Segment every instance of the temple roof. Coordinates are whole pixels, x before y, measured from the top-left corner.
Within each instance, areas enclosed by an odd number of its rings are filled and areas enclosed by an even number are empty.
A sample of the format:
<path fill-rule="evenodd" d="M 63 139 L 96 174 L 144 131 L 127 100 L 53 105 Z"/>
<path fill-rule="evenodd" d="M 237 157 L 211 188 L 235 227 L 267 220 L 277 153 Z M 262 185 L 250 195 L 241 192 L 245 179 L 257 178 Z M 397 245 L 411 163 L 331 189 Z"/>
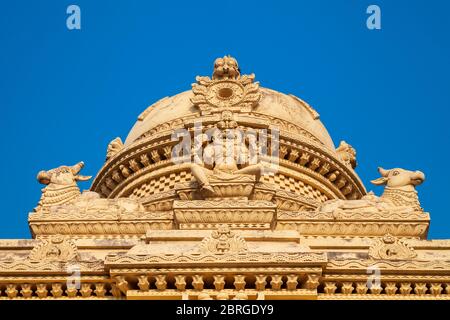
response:
<path fill-rule="evenodd" d="M 327 130 L 319 119 L 319 115 L 314 109 L 301 99 L 297 97 L 266 88 L 260 88 L 261 94 L 261 99 L 252 112 L 255 115 L 259 114 L 287 121 L 307 131 L 330 150 L 334 150 L 334 144 Z M 126 138 L 125 146 L 130 145 L 140 137 L 156 127 L 175 120 L 200 116 L 200 112 L 191 101 L 194 94 L 189 90 L 170 97 L 166 97 L 162 99 L 150 106 L 141 114 Z"/>

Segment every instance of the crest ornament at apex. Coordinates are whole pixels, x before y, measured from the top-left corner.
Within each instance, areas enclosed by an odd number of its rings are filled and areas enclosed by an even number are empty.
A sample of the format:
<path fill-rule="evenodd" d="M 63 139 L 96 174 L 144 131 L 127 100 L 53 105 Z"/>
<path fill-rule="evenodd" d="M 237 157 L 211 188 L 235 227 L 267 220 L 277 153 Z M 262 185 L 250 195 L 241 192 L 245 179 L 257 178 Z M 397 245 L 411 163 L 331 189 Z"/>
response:
<path fill-rule="evenodd" d="M 194 96 L 190 101 L 200 109 L 202 114 L 210 114 L 227 110 L 235 112 L 242 112 L 246 113 L 250 112 L 255 105 L 259 102 L 261 95 L 258 82 L 254 82 L 255 74 L 241 76 L 237 61 L 232 56 L 224 56 L 226 57 L 216 59 L 212 78 L 200 76 L 196 77 L 197 83 L 192 85 L 192 89 Z"/>

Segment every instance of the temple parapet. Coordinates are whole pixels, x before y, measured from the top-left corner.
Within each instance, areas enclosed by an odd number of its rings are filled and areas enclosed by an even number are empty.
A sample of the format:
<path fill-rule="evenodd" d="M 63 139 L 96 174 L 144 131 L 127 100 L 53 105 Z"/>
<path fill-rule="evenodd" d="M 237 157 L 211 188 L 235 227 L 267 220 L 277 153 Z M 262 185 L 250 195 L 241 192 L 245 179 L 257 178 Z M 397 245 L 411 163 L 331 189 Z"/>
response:
<path fill-rule="evenodd" d="M 381 196 L 367 192 L 355 169 L 357 164 L 355 147 L 343 141 L 336 147 L 314 108 L 298 97 L 258 86 L 254 74 L 242 75 L 236 59 L 227 56 L 216 59 L 211 77 L 199 76 L 191 90 L 158 101 L 141 113 L 126 139 L 115 138 L 108 145 L 104 165 L 97 173 L 90 190 L 81 191 L 77 183 L 91 178 L 80 175 L 84 162 L 39 172 L 38 181 L 45 185 L 38 204 L 28 217 L 32 240 L 0 240 L 0 299 L 182 299 L 186 300 L 301 299 L 450 299 L 450 240 L 426 240 L 431 217 L 421 206 L 416 188 L 426 179 L 424 173 L 396 168 L 388 170 L 379 168 L 380 177 L 371 182 L 385 187 Z"/>

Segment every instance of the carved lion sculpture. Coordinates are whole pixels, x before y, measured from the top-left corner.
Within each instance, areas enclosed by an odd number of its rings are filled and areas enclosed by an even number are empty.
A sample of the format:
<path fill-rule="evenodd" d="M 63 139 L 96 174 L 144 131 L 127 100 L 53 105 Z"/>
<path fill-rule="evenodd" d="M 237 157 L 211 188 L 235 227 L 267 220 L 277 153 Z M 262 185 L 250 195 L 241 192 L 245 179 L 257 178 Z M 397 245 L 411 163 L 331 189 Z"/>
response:
<path fill-rule="evenodd" d="M 337 199 L 328 201 L 322 204 L 317 210 L 320 212 L 337 214 L 342 211 L 349 212 L 366 212 L 371 213 L 391 211 L 396 212 L 404 212 L 423 211 L 420 205 L 415 187 L 421 184 L 425 179 L 425 175 L 419 171 L 410 171 L 398 168 L 387 170 L 380 167 L 378 170 L 382 177 L 370 182 L 376 185 L 386 185 L 383 194 L 379 197 L 375 196 L 372 191 L 358 200 L 347 200 Z"/>
<path fill-rule="evenodd" d="M 213 79 L 236 79 L 240 76 L 240 72 L 239 67 L 237 62 L 233 57 L 229 56 L 224 56 L 223 58 L 219 58 L 215 60 L 214 64 Z"/>

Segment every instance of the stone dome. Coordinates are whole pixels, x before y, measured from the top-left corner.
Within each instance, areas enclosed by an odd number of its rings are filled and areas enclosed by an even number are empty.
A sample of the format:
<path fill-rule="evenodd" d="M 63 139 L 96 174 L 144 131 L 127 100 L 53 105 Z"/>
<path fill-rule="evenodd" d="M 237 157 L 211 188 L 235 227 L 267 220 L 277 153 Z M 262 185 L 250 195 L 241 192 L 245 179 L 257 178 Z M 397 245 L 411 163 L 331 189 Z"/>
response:
<path fill-rule="evenodd" d="M 316 141 L 321 143 L 330 150 L 334 151 L 334 145 L 332 140 L 325 127 L 319 119 L 319 114 L 309 105 L 298 97 L 281 93 L 277 91 L 266 88 L 260 88 L 261 94 L 261 98 L 258 104 L 254 109 L 252 113 L 271 118 L 276 121 L 277 119 L 289 122 L 303 129 L 314 137 Z M 195 118 L 200 116 L 200 112 L 191 101 L 194 94 L 189 90 L 170 97 L 166 97 L 162 99 L 150 106 L 141 114 L 126 138 L 125 146 L 128 146 L 156 127 L 162 125 L 181 119 L 190 118 Z"/>
<path fill-rule="evenodd" d="M 254 81 L 255 75 L 241 75 L 236 61 L 230 57 L 216 59 L 212 77 L 198 76 L 191 90 L 160 100 L 142 112 L 123 144 L 120 138 L 114 139 L 108 147 L 107 160 L 95 178 L 91 189 L 108 198 L 129 197 L 141 200 L 149 209 L 171 212 L 174 202 L 184 199 L 210 199 L 196 190 L 207 182 L 190 164 L 175 162 L 172 157 L 179 141 L 173 139 L 173 133 L 182 130 L 194 141 L 196 124 L 201 123 L 203 133 L 210 129 L 223 129 L 263 131 L 269 141 L 278 143 L 276 147 L 271 145 L 267 149 L 278 153 L 259 157 L 259 166 L 276 163 L 276 174 L 261 176 L 261 180 L 249 181 L 260 175 L 247 165 L 233 165 L 234 169 L 218 178 L 216 186 L 211 187 L 209 191 L 223 196 L 261 200 L 270 198 L 280 210 L 312 210 L 329 199 L 359 199 L 366 193 L 365 189 L 354 169 L 356 165 L 356 154 L 353 148 L 344 141 L 336 150 L 331 138 L 315 110 L 301 99 L 269 89 L 259 87 L 259 83 Z M 203 170 L 217 178 L 206 165 Z M 214 170 L 227 167 L 214 164 Z"/>

